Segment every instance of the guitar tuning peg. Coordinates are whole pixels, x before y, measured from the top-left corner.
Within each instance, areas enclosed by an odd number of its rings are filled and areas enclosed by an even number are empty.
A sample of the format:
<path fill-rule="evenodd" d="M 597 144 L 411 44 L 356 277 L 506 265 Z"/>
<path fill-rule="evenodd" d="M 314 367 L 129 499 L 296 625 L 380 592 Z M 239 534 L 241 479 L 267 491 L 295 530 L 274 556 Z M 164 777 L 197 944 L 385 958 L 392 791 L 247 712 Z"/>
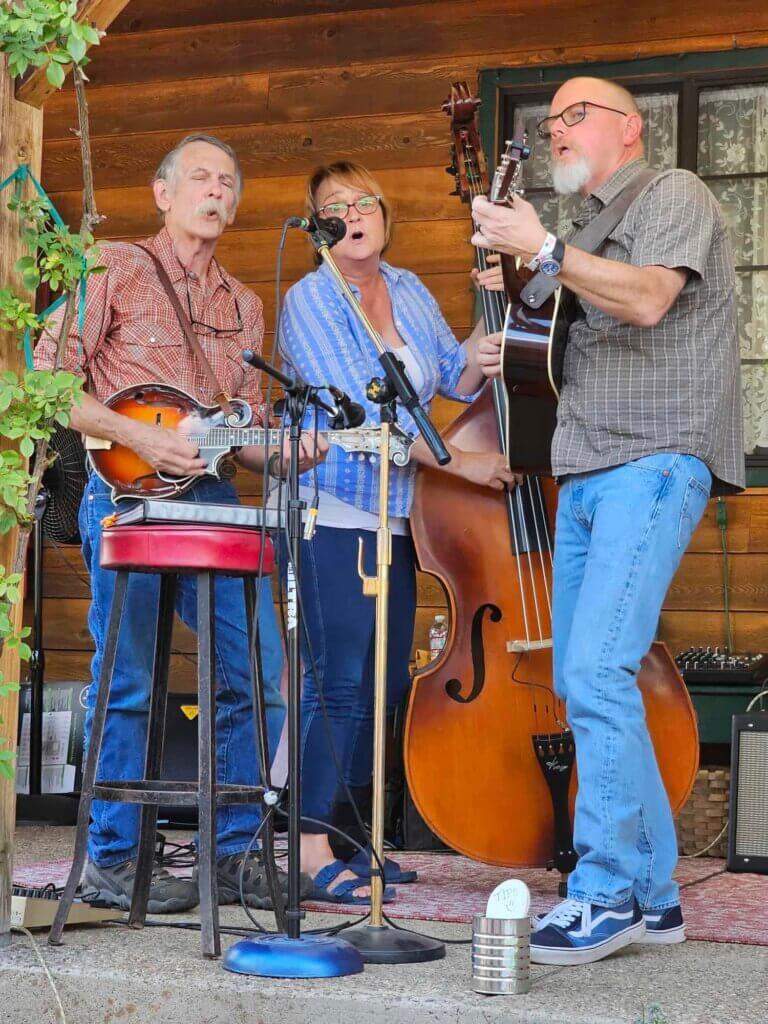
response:
<path fill-rule="evenodd" d="M 454 176 L 458 173 L 458 169 L 455 164 L 454 165 L 446 166 L 444 169 L 447 174 Z"/>

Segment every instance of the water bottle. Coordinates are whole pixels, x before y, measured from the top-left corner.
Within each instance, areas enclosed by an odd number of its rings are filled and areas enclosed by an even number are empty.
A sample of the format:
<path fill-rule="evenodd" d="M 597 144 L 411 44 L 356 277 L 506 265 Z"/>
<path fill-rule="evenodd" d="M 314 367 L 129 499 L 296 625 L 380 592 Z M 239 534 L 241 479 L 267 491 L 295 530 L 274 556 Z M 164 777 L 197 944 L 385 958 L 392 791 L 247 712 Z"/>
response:
<path fill-rule="evenodd" d="M 429 638 L 430 660 L 436 659 L 442 651 L 446 643 L 448 634 L 448 628 L 445 615 L 439 614 L 435 616 L 432 626 L 429 628 Z"/>

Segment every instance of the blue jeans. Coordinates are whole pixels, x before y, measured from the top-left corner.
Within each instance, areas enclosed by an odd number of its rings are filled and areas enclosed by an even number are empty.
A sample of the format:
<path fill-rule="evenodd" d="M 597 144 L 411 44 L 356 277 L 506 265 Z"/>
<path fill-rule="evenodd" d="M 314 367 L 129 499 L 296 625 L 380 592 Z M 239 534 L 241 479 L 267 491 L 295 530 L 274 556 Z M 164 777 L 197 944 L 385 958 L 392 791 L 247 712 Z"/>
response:
<path fill-rule="evenodd" d="M 131 573 L 120 634 L 97 777 L 118 780 L 142 778 L 143 772 L 160 576 Z M 218 577 L 215 588 L 215 625 L 217 776 L 220 782 L 257 785 L 259 776 L 252 702 L 243 585 L 239 578 Z M 99 677 L 116 572 L 100 568 L 99 552 L 102 518 L 115 511 L 106 486 L 94 473 L 84 493 L 79 519 L 85 561 L 91 577 L 92 599 L 88 621 L 96 649 L 91 668 L 93 681 Z M 139 806 L 94 800 L 89 835 L 89 859 L 104 867 L 128 861 L 136 852 L 138 841 Z M 283 725 L 284 707 L 279 687 L 282 668 L 282 647 L 275 617 L 269 580 L 265 578 L 260 587 L 258 615 L 269 747 L 274 756 Z M 259 805 L 235 805 L 222 808 L 217 813 L 217 854 L 238 853 L 247 847 L 262 818 Z M 184 500 L 238 504 L 234 486 L 210 479 L 197 483 Z M 180 576 L 175 609 L 186 625 L 196 630 L 196 579 L 191 575 Z M 89 741 L 97 683 L 92 682 L 88 695 L 84 742 Z"/>
<path fill-rule="evenodd" d="M 362 583 L 357 573 L 357 548 L 359 535 L 364 538 L 365 572 L 375 574 L 376 533 L 365 530 L 319 527 L 312 542 L 302 544 L 301 596 L 311 651 L 319 675 L 328 718 L 324 714 L 308 648 L 303 641 L 304 670 L 302 700 L 302 814 L 327 823 L 334 800 L 343 793 L 331 747 L 331 740 L 347 785 L 364 786 L 370 781 L 372 769 L 375 599 L 362 595 Z M 410 536 L 393 536 L 389 608 L 387 708 L 391 714 L 407 692 L 410 681 L 408 666 L 412 644 L 416 604 L 415 554 Z M 323 832 L 323 827 L 303 822 L 302 832 Z"/>
<path fill-rule="evenodd" d="M 677 861 L 677 843 L 672 815 L 647 728 L 643 704 L 636 678 L 642 659 L 652 643 L 664 597 L 693 532 L 703 514 L 711 488 L 711 474 L 703 462 L 690 455 L 663 452 L 625 465 L 567 478 L 560 490 L 555 537 L 553 623 L 555 689 L 566 702 L 567 717 L 575 738 L 579 782 L 574 825 L 574 845 L 580 859 L 567 884 L 570 898 L 609 907 L 619 905 L 634 893 L 643 910 L 668 908 L 679 902 L 678 888 L 671 878 Z"/>

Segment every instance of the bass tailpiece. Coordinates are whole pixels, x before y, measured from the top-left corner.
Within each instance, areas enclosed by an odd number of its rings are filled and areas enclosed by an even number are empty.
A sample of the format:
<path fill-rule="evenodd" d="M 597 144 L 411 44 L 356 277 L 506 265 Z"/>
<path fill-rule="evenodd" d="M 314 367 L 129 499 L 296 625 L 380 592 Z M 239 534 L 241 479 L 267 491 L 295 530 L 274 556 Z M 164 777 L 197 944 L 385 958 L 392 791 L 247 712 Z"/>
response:
<path fill-rule="evenodd" d="M 532 739 L 537 759 L 549 789 L 554 813 L 554 843 L 553 858 L 547 865 L 548 870 L 555 869 L 565 877 L 575 868 L 578 857 L 574 849 L 568 797 L 575 759 L 575 743 L 571 732 L 567 730 L 559 733 L 533 735 Z M 560 896 L 566 896 L 563 880 L 560 886 Z"/>

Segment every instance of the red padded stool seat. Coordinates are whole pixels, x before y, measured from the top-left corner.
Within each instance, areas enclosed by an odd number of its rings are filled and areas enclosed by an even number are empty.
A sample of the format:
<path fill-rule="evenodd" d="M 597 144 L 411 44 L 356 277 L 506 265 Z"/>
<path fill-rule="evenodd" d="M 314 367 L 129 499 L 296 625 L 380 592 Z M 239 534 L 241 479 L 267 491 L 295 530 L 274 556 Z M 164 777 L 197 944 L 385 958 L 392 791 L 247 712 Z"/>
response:
<path fill-rule="evenodd" d="M 108 528 L 102 532 L 100 559 L 102 568 L 154 573 L 164 572 L 205 571 L 242 576 L 248 574 L 271 574 L 274 567 L 274 552 L 271 539 L 265 535 L 262 555 L 262 533 L 251 529 L 217 526 L 169 525 L 137 525 Z"/>

